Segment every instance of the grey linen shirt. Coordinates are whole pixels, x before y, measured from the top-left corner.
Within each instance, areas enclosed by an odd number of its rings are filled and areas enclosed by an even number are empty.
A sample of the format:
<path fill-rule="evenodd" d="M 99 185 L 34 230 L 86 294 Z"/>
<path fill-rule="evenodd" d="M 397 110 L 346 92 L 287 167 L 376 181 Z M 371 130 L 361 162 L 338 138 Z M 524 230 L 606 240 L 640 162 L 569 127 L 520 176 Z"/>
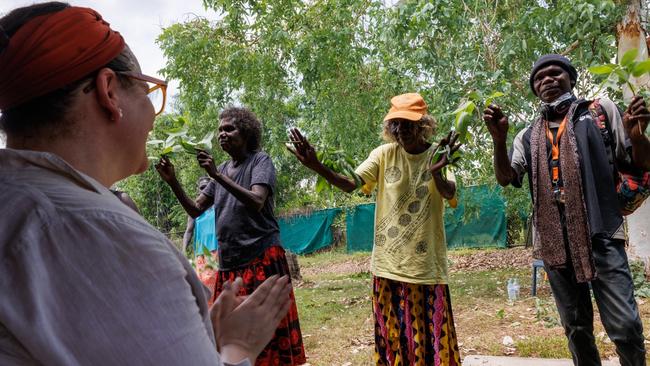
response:
<path fill-rule="evenodd" d="M 207 304 L 208 293 L 187 261 L 167 238 L 95 180 L 77 171 L 55 154 L 0 148 L 0 365 L 224 365 L 217 352 Z M 245 359 L 239 366 L 251 365 Z"/>

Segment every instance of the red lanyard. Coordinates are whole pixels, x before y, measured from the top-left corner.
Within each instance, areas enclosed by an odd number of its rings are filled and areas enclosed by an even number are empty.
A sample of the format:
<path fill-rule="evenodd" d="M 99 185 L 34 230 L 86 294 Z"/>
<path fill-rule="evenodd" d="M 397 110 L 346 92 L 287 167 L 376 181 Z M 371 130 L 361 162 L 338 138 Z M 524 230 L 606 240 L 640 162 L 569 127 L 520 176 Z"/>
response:
<path fill-rule="evenodd" d="M 546 125 L 546 129 L 547 137 L 550 142 L 552 146 L 552 158 L 554 163 L 552 169 L 552 180 L 555 185 L 559 180 L 559 166 L 558 162 L 559 158 L 559 141 L 565 130 L 567 120 L 566 115 L 558 129 L 556 137 L 554 138 L 552 133 L 548 126 L 548 121 Z"/>

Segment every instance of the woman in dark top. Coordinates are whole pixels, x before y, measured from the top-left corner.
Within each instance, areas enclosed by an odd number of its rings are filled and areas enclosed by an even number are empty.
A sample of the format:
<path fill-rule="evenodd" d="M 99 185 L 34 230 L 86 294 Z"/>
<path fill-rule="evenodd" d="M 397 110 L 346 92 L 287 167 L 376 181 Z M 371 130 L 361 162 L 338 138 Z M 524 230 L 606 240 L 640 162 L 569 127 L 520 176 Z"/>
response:
<path fill-rule="evenodd" d="M 289 274 L 285 252 L 280 243 L 279 227 L 274 215 L 274 195 L 276 180 L 275 169 L 270 157 L 261 150 L 261 124 L 253 112 L 245 108 L 231 107 L 224 110 L 219 117 L 218 137 L 220 146 L 232 158 L 217 167 L 211 155 L 205 151 L 198 151 L 197 158 L 199 163 L 213 180 L 199 195 L 195 201 L 189 198 L 176 178 L 173 165 L 167 158 L 162 158 L 155 167 L 163 180 L 168 183 L 186 212 L 192 217 L 197 217 L 210 207 L 214 205 L 218 240 L 219 268 L 213 300 L 220 294 L 226 281 L 242 276 L 244 283 L 241 295 L 249 294 L 268 277 L 275 274 Z M 292 304 L 286 318 L 282 320 L 273 339 L 257 359 L 256 365 L 299 365 L 306 362 L 293 290 L 291 296 Z"/>

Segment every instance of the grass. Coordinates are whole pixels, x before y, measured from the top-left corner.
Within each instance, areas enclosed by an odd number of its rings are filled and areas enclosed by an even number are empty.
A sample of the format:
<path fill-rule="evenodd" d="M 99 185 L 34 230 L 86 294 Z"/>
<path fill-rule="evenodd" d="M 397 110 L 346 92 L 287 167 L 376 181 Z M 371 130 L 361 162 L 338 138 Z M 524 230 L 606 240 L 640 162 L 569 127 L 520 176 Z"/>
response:
<path fill-rule="evenodd" d="M 565 337 L 547 282 L 543 282 L 538 288 L 538 298 L 530 297 L 530 267 L 512 267 L 489 270 L 455 271 L 450 272 L 450 287 L 457 333 L 462 357 L 474 354 L 502 356 L 509 355 L 524 357 L 570 358 Z M 299 258 L 304 281 L 298 284 L 295 289 L 304 341 L 309 363 L 313 366 L 326 365 L 352 366 L 357 365 L 371 365 L 374 351 L 374 325 L 371 306 L 371 275 L 368 271 L 369 253 L 348 253 L 340 249 Z M 598 346 L 604 359 L 615 355 L 613 344 L 607 340 L 595 309 L 595 332 Z M 521 298 L 513 303 L 507 302 L 506 281 L 513 277 L 519 279 Z M 642 300 L 639 304 L 646 334 L 650 334 L 650 303 Z M 505 335 L 514 339 L 514 347 L 505 347 L 502 342 Z M 457 255 L 469 255 L 476 252 L 465 249 Z"/>
<path fill-rule="evenodd" d="M 296 296 L 305 346 L 312 365 L 332 365 L 350 362 L 355 365 L 367 365 L 370 360 L 372 347 L 374 343 L 373 332 L 373 322 L 371 314 L 370 273 L 365 273 L 341 276 L 331 279 L 307 282 L 305 286 L 296 289 Z"/>
<path fill-rule="evenodd" d="M 320 253 L 301 256 L 299 258 L 301 269 L 316 267 L 324 267 L 336 263 L 340 263 L 362 259 L 368 257 L 370 253 L 364 252 L 356 252 L 348 253 L 343 245 L 327 251 L 320 252 Z"/>
<path fill-rule="evenodd" d="M 571 359 L 571 355 L 566 344 L 566 338 L 557 336 L 553 337 L 541 336 L 534 336 L 515 342 L 516 347 L 521 357 L 552 358 L 566 358 Z"/>

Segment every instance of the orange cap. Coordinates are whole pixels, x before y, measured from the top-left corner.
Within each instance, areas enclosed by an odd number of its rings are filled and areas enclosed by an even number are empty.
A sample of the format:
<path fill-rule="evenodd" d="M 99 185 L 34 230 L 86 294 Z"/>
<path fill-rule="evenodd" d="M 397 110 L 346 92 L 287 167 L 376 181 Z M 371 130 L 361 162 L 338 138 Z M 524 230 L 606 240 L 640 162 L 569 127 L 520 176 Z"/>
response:
<path fill-rule="evenodd" d="M 385 116 L 384 121 L 392 119 L 404 119 L 412 121 L 419 121 L 427 112 L 428 107 L 421 95 L 417 93 L 408 93 L 396 96 L 391 99 L 391 107 L 388 114 Z"/>

